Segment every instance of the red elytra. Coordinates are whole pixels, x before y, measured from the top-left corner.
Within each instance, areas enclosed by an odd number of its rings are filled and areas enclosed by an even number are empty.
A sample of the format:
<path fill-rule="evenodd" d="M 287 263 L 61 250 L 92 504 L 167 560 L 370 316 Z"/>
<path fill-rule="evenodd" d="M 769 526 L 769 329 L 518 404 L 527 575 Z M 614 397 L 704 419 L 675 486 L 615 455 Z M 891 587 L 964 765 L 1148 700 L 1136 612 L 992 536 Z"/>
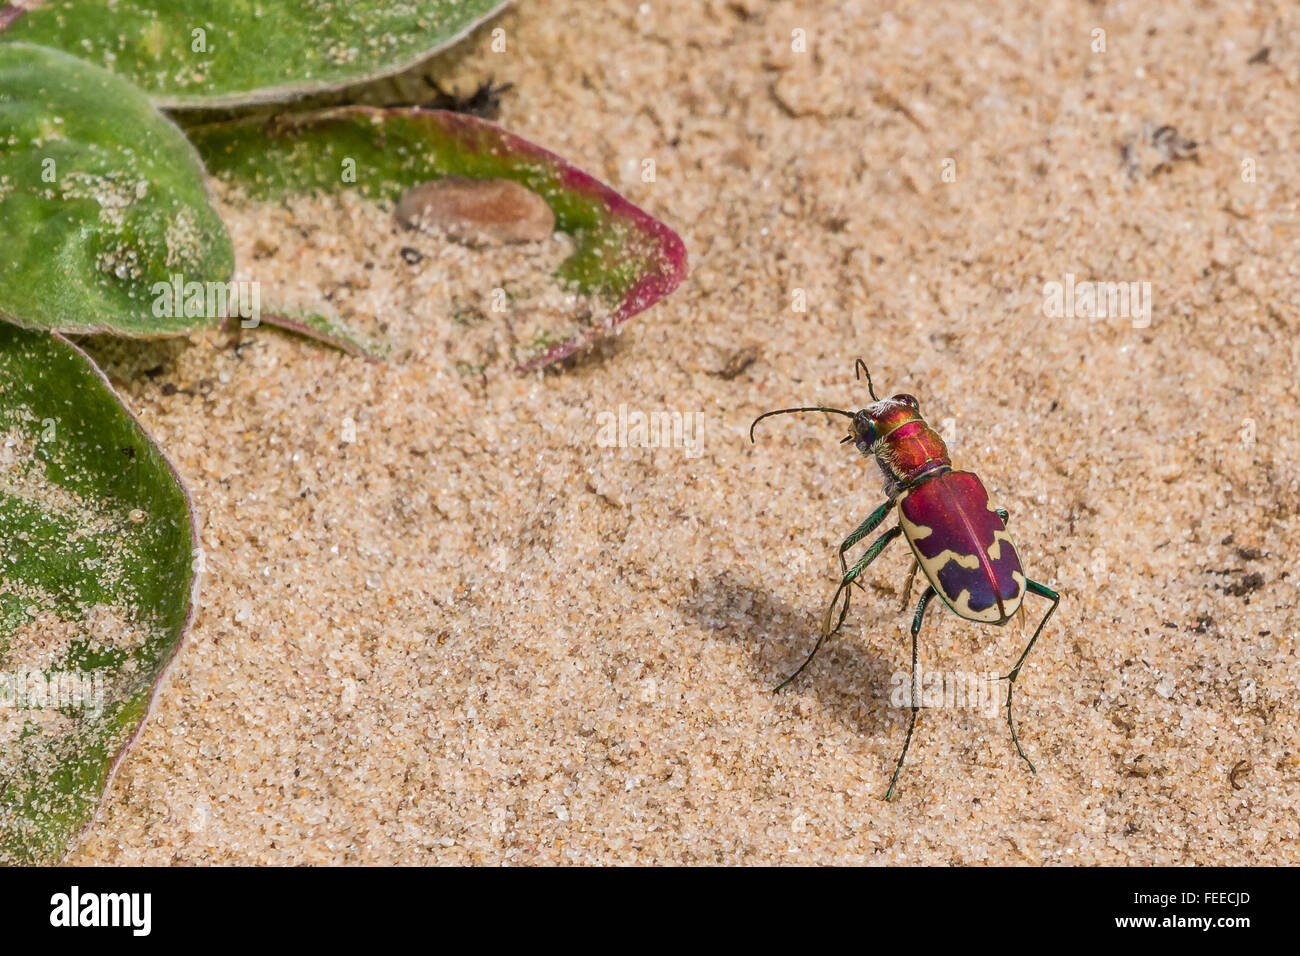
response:
<path fill-rule="evenodd" d="M 990 505 L 986 489 L 978 477 L 970 472 L 946 471 L 903 491 L 896 500 L 900 525 L 920 569 L 946 605 L 963 619 L 1002 625 L 1018 611 L 1025 593 L 1025 578 L 1017 551 L 1001 517 Z"/>

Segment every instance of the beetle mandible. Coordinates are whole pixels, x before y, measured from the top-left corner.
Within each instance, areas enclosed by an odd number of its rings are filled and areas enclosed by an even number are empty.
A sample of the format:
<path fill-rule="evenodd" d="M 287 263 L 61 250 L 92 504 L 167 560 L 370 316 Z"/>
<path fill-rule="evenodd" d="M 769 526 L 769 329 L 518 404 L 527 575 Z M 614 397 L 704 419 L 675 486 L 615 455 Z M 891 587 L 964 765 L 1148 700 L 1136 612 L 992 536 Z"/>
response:
<path fill-rule="evenodd" d="M 1061 599 L 1057 592 L 1027 577 L 1006 527 L 1008 512 L 991 506 L 985 486 L 974 473 L 953 470 L 943 438 L 923 420 L 916 397 L 901 393 L 885 399 L 876 397 L 867 366 L 858 358 L 854 373 L 860 378 L 864 373 L 873 403 L 855 413 L 831 407 L 804 407 L 777 409 L 758 416 L 750 426 L 751 442 L 758 422 L 770 416 L 804 412 L 827 412 L 851 418 L 851 433 L 841 443 L 853 443 L 864 456 L 874 457 L 883 474 L 886 499 L 840 544 L 839 555 L 843 577 L 823 617 L 818 640 L 801 666 L 773 690 L 780 691 L 808 666 L 826 638 L 840 631 L 848 613 L 852 586 L 869 565 L 901 534 L 908 543 L 914 559 L 903 597 L 905 607 L 918 568 L 928 582 L 912 619 L 911 715 L 906 737 L 885 800 L 892 798 L 916 724 L 919 710 L 917 680 L 918 636 L 927 607 L 935 596 L 962 619 L 997 625 L 1005 624 L 1020 608 L 1026 593 L 1033 593 L 1052 602 L 1010 673 L 999 679 L 1008 680 L 1007 721 L 1017 752 L 1035 771 L 1017 736 L 1012 714 L 1013 686 L 1027 657 Z M 845 554 L 893 514 L 899 522 L 876 539 L 851 569 Z M 830 624 L 841 595 L 845 598 L 834 628 Z"/>

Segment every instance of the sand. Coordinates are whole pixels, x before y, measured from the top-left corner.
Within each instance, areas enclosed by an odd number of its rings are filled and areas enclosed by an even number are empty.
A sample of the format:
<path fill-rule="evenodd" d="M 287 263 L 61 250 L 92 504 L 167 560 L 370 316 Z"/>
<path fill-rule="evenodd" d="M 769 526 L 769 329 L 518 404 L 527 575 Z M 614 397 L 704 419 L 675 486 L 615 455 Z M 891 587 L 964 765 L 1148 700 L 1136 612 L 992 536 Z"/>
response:
<path fill-rule="evenodd" d="M 560 0 L 520 4 L 503 18 L 509 52 L 494 55 L 487 30 L 425 69 L 448 85 L 511 80 L 500 121 L 607 181 L 682 233 L 693 271 L 676 293 L 560 373 L 463 375 L 449 364 L 454 317 L 397 305 L 381 318 L 402 349 L 374 365 L 268 329 L 159 344 L 96 344 L 109 374 L 178 466 L 196 501 L 207 568 L 199 613 L 150 719 L 70 863 L 538 863 L 1225 864 L 1298 862 L 1300 777 L 1295 550 L 1300 530 L 1300 416 L 1297 412 L 1300 28 L 1294 8 L 1280 4 L 806 4 L 680 0 L 614 7 Z M 792 403 L 866 404 L 851 367 L 862 356 L 881 391 L 909 391 L 948 438 L 956 466 L 978 471 L 1002 508 L 1030 574 L 1065 597 L 1017 684 L 1017 717 L 1036 775 L 1014 753 L 1002 715 L 974 706 L 924 709 L 894 802 L 881 801 L 907 724 L 890 695 L 907 666 L 906 552 L 898 545 L 875 564 L 842 633 L 782 695 L 770 690 L 804 658 L 835 584 L 837 543 L 882 499 L 876 466 L 840 444 L 842 421 L 817 415 L 770 420 L 751 446 L 746 429 L 757 412 Z M 922 669 L 949 678 L 1005 673 L 1026 634 L 963 622 L 940 608 L 922 630 Z M 1048 283 L 1150 282 L 1150 318 L 1050 315 Z M 699 450 L 602 446 L 599 427 L 623 411 L 700 413 Z M 400 304 L 413 267 L 385 256 L 371 272 L 372 292 Z M 331 287 L 330 271 L 274 253 L 309 286 Z M 806 31 L 808 52 L 791 52 L 794 29 Z"/>

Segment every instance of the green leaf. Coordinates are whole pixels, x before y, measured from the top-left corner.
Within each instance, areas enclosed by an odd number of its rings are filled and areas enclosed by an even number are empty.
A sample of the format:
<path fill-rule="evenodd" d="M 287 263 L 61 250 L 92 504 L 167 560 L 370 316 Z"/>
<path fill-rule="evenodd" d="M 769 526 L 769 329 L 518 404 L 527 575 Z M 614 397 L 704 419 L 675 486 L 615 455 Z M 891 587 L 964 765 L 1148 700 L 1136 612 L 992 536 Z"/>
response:
<path fill-rule="evenodd" d="M 455 42 L 507 5 L 504 0 L 153 0 L 52 0 L 20 17 L 2 38 L 53 46 L 110 69 L 135 84 L 162 106 L 223 106 L 284 100 L 309 92 L 336 88 L 401 71 Z"/>
<path fill-rule="evenodd" d="M 336 193 L 353 188 L 370 200 L 395 202 L 409 187 L 445 176 L 513 179 L 542 196 L 554 211 L 557 228 L 574 236 L 577 250 L 560 266 L 557 278 L 578 291 L 596 297 L 613 311 L 608 321 L 556 343 L 543 342 L 528 368 L 544 365 L 567 356 L 668 294 L 681 282 L 686 270 L 686 250 L 675 232 L 609 188 L 557 156 L 486 121 L 459 113 L 414 109 L 381 109 L 357 106 L 284 116 L 268 122 L 247 119 L 198 125 L 188 131 L 213 175 L 240 182 L 253 199 L 267 200 L 304 192 Z"/>
<path fill-rule="evenodd" d="M 57 861 L 70 841 L 90 820 L 116 764 L 145 717 L 160 677 L 177 649 L 191 615 L 196 535 L 187 495 L 174 470 L 85 354 L 59 336 L 0 325 L 0 864 Z"/>
<path fill-rule="evenodd" d="M 29 327 L 75 332 L 104 331 L 132 335 L 178 334 L 218 322 L 206 294 L 197 315 L 163 303 L 155 286 L 181 276 L 184 282 L 207 283 L 207 293 L 230 278 L 234 264 L 232 241 L 207 199 L 201 163 L 183 134 L 126 81 L 60 52 L 24 44 L 0 44 L 0 250 L 0 319 Z"/>

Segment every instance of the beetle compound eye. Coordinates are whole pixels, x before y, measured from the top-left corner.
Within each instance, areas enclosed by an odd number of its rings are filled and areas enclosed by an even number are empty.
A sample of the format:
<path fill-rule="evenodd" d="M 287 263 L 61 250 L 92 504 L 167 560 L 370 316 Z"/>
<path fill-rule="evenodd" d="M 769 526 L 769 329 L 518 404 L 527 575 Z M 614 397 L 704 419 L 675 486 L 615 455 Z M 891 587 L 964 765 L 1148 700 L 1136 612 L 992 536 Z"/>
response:
<path fill-rule="evenodd" d="M 858 442 L 869 446 L 874 444 L 877 438 L 877 430 L 874 422 L 867 416 L 859 413 L 854 422 L 854 426 Z"/>

